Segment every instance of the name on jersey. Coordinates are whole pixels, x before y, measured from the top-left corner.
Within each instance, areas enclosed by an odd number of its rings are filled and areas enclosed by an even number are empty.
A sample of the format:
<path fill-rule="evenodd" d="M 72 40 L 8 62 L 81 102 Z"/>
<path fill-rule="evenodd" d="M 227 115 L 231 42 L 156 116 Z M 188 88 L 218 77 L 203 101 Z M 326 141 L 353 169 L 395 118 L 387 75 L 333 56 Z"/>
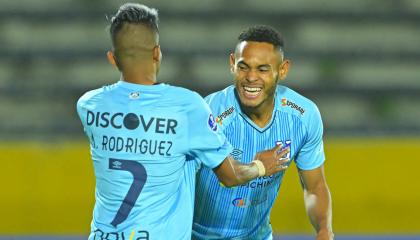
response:
<path fill-rule="evenodd" d="M 299 106 L 295 103 L 291 101 L 286 99 L 287 98 L 282 98 L 281 101 L 282 106 L 288 106 L 298 111 L 303 115 L 305 111 L 302 107 Z"/>
<path fill-rule="evenodd" d="M 165 134 L 176 134 L 176 128 L 178 124 L 177 120 L 174 119 L 154 117 L 146 118 L 145 116 L 132 113 L 123 113 L 97 112 L 87 111 L 87 116 L 86 122 L 89 127 L 93 125 L 97 127 L 106 128 L 111 127 L 116 129 L 120 129 L 124 128 L 130 130 L 134 130 L 139 128 L 146 132 L 150 131 L 154 131 L 154 133 Z"/>
<path fill-rule="evenodd" d="M 133 138 L 127 137 L 126 138 L 120 137 L 102 135 L 102 151 L 119 152 L 134 153 L 134 154 L 138 153 L 148 155 L 171 156 L 171 149 L 173 144 L 172 141 L 164 141 L 148 139 Z"/>

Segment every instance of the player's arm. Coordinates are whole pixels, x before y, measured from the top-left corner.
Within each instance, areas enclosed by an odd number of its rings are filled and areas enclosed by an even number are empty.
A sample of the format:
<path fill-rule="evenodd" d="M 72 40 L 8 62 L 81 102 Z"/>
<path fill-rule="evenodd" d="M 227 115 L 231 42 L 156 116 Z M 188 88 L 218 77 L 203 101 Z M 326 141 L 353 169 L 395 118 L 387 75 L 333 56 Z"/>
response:
<path fill-rule="evenodd" d="M 334 235 L 332 229 L 332 202 L 330 192 L 325 178 L 323 165 L 319 167 L 312 170 L 299 170 L 299 175 L 303 189 L 304 193 L 304 198 L 306 210 L 311 222 L 311 223 L 317 232 L 317 236 L 316 240 L 329 240 L 333 239 Z"/>
<path fill-rule="evenodd" d="M 291 150 L 288 148 L 281 150 L 281 144 L 269 150 L 257 153 L 253 161 L 249 164 L 245 164 L 235 160 L 230 155 L 218 166 L 213 169 L 213 170 L 221 183 L 226 186 L 229 187 L 240 185 L 261 176 L 269 176 L 275 173 L 285 170 L 287 166 L 282 164 L 288 163 L 289 159 L 287 158 L 282 158 Z M 260 161 L 259 163 L 256 161 Z"/>

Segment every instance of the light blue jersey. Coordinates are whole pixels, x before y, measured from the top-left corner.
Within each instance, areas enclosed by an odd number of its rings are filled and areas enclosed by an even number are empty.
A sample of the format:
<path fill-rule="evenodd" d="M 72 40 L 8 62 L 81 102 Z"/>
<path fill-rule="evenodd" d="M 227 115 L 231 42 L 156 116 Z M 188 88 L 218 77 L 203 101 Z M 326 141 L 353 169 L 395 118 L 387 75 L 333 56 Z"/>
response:
<path fill-rule="evenodd" d="M 281 143 L 285 146 L 290 146 L 289 157 L 294 160 L 298 168 L 304 170 L 310 170 L 321 166 L 325 160 L 322 140 L 323 128 L 320 114 L 315 104 L 287 87 L 277 86 L 273 116 L 270 123 L 263 128 L 258 127 L 242 112 L 233 85 L 223 90 L 210 95 L 206 99 L 215 115 L 218 127 L 222 129 L 227 138 L 234 148 L 232 155 L 236 160 L 246 163 L 250 163 L 257 152 L 272 148 L 277 144 Z M 226 188 L 220 185 L 214 173 L 207 167 L 200 169 L 197 177 L 196 196 L 193 229 L 193 239 L 249 239 L 258 240 L 272 238 L 272 230 L 269 219 L 271 210 L 283 178 L 284 171 L 268 177 L 260 177 L 246 184 L 232 188 Z"/>
<path fill-rule="evenodd" d="M 219 165 L 233 149 L 219 129 L 207 104 L 198 94 L 188 90 L 163 84 L 148 86 L 119 81 L 115 84 L 88 92 L 81 97 L 77 104 L 77 110 L 89 140 L 96 179 L 96 199 L 89 239 L 124 239 L 128 240 L 147 239 L 191 239 L 191 234 L 194 200 L 195 177 L 197 165 L 202 163 L 211 169 Z"/>

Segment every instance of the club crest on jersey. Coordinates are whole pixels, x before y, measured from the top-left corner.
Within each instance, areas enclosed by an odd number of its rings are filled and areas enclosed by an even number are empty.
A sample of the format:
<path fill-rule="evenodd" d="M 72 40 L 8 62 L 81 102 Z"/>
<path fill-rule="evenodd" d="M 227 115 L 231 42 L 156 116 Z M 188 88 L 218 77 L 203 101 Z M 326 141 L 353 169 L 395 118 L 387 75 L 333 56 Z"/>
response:
<path fill-rule="evenodd" d="M 140 96 L 140 92 L 132 92 L 129 94 L 129 98 L 134 100 L 139 98 Z"/>
<path fill-rule="evenodd" d="M 230 107 L 222 113 L 216 118 L 216 123 L 220 124 L 221 126 L 222 124 L 224 119 L 225 119 L 231 114 L 234 112 L 234 107 L 232 106 Z"/>
<path fill-rule="evenodd" d="M 235 160 L 240 161 L 242 158 L 243 151 L 239 149 L 234 149 L 231 153 L 231 155 Z"/>
<path fill-rule="evenodd" d="M 211 114 L 210 113 L 208 120 L 208 124 L 211 130 L 216 131 L 217 131 L 217 124 L 215 120 L 213 115 Z"/>
<path fill-rule="evenodd" d="M 291 101 L 286 99 L 287 98 L 282 98 L 281 101 L 281 106 L 288 106 L 298 111 L 303 115 L 305 111 L 305 109 L 303 109 L 303 108 L 299 106 L 295 103 Z"/>
<path fill-rule="evenodd" d="M 283 157 L 288 158 L 290 158 L 291 148 L 291 140 L 288 140 L 282 141 L 279 140 L 274 143 L 277 145 L 283 144 L 281 145 L 283 145 L 280 151 L 288 147 L 290 148 L 290 149 L 289 153 L 285 154 L 287 155 Z"/>

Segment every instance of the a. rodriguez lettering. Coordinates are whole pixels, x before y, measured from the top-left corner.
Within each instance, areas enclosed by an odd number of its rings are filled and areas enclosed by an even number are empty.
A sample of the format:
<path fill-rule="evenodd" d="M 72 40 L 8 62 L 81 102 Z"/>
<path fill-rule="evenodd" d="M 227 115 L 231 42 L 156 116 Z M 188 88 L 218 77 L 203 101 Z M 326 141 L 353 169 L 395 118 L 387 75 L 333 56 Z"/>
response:
<path fill-rule="evenodd" d="M 176 134 L 176 128 L 178 124 L 177 120 L 173 119 L 170 119 L 154 117 L 147 118 L 142 115 L 138 115 L 133 113 L 123 113 L 97 112 L 87 111 L 86 122 L 87 126 L 94 126 L 104 128 L 113 127 L 111 128 L 119 129 L 124 128 L 129 130 L 142 129 L 144 132 L 153 131 L 156 133 L 165 134 Z"/>
<path fill-rule="evenodd" d="M 117 152 L 138 153 L 152 155 L 171 156 L 170 151 L 172 147 L 172 141 L 163 141 L 147 139 L 132 138 L 128 137 L 125 138 L 121 137 L 110 136 L 102 135 L 102 150 L 106 151 Z"/>

